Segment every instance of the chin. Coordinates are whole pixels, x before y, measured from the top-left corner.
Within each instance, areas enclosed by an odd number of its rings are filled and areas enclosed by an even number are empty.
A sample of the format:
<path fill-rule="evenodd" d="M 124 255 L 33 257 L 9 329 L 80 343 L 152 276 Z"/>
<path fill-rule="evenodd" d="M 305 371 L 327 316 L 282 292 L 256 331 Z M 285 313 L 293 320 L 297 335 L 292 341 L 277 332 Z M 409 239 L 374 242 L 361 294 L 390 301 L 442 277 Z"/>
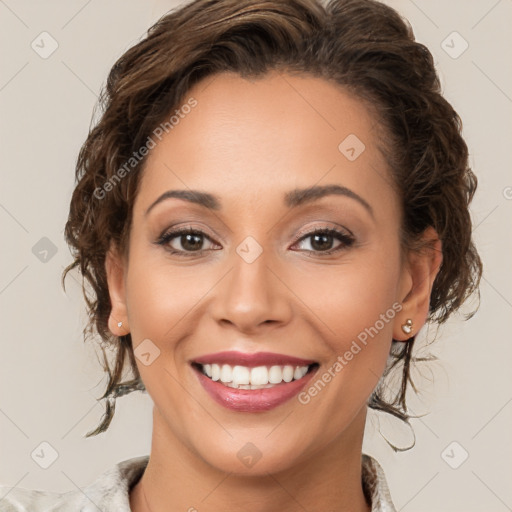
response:
<path fill-rule="evenodd" d="M 268 443 L 261 449 L 257 447 L 255 443 L 248 442 L 240 448 L 237 446 L 234 450 L 226 447 L 226 450 L 222 450 L 217 445 L 215 450 L 210 450 L 202 456 L 205 462 L 222 472 L 229 473 L 238 476 L 266 476 L 286 470 L 298 464 L 297 454 L 297 450 L 292 447 L 287 449 L 283 447 L 278 451 Z"/>

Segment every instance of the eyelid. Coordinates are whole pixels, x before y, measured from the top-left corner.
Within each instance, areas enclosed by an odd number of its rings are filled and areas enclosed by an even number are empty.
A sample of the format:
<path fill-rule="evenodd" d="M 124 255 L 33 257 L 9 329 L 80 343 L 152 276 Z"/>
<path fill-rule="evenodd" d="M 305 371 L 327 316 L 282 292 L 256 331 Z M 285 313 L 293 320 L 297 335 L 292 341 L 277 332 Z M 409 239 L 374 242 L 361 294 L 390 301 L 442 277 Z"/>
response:
<path fill-rule="evenodd" d="M 356 241 L 355 237 L 351 231 L 343 226 L 333 227 L 325 224 L 306 230 L 302 230 L 295 236 L 291 247 L 317 234 L 325 234 L 335 239 L 340 243 L 337 247 L 326 250 L 319 250 L 319 251 L 304 249 L 297 251 L 312 255 L 321 259 L 343 252 L 353 246 Z M 172 248 L 170 242 L 175 239 L 179 239 L 183 234 L 195 234 L 207 240 L 213 245 L 217 245 L 213 237 L 209 236 L 203 229 L 194 227 L 190 225 L 177 226 L 166 228 L 154 243 L 161 246 L 171 254 L 180 257 L 186 258 L 201 257 L 204 253 L 214 251 L 219 249 L 202 249 L 195 251 L 190 251 Z"/>
<path fill-rule="evenodd" d="M 294 245 L 298 241 L 305 236 L 314 234 L 317 231 L 327 230 L 331 230 L 340 231 L 348 237 L 353 238 L 355 241 L 355 236 L 352 231 L 345 227 L 334 223 L 325 221 L 324 220 L 325 224 L 302 230 L 294 237 Z"/>
<path fill-rule="evenodd" d="M 196 227 L 189 225 L 185 225 L 179 226 L 174 225 L 167 228 L 157 237 L 156 243 L 167 243 L 164 239 L 171 240 L 179 237 L 183 234 L 188 234 L 192 233 L 197 234 L 209 240 L 212 244 L 216 244 L 215 240 L 216 236 L 215 237 L 208 234 L 203 228 Z"/>
<path fill-rule="evenodd" d="M 333 229 L 337 231 L 341 230 L 347 232 L 345 234 L 349 237 L 355 239 L 355 236 L 352 231 L 344 226 L 328 221 L 324 221 L 323 225 L 318 226 L 301 230 L 294 236 L 292 244 L 294 244 L 301 240 L 304 236 L 315 234 L 314 233 L 319 230 L 328 230 Z M 219 238 L 224 244 L 226 243 L 223 238 L 216 233 L 213 236 L 208 234 L 203 227 L 195 227 L 189 223 L 184 225 L 176 224 L 172 225 L 163 230 L 158 238 L 158 240 L 162 239 L 166 234 L 171 233 L 175 236 L 179 236 L 179 232 L 198 231 L 212 242 L 213 242 L 212 238 Z"/>
<path fill-rule="evenodd" d="M 356 242 L 356 238 L 352 235 L 350 230 L 344 230 L 340 228 L 324 227 L 316 227 L 298 236 L 300 237 L 292 244 L 292 247 L 305 241 L 318 234 L 326 234 L 339 242 L 339 245 L 330 249 L 322 251 L 318 251 L 305 249 L 298 251 L 306 253 L 313 257 L 324 258 L 341 253 L 346 250 L 354 246 Z"/>
<path fill-rule="evenodd" d="M 220 243 L 226 244 L 227 243 L 223 236 L 219 235 L 216 231 L 206 226 L 202 225 L 193 225 L 194 221 L 195 220 L 191 220 L 187 222 L 182 222 L 174 223 L 161 230 L 161 234 L 156 238 L 159 239 L 166 235 L 167 233 L 185 231 L 195 231 L 199 232 L 213 242 L 216 240 Z"/>

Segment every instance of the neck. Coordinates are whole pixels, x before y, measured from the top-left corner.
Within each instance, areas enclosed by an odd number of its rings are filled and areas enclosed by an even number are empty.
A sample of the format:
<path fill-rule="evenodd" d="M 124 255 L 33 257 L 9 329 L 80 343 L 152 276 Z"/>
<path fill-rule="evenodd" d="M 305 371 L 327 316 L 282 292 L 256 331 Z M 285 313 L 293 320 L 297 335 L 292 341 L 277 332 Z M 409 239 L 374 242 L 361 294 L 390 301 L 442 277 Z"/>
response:
<path fill-rule="evenodd" d="M 155 406 L 153 413 L 153 432 L 151 452 L 148 464 L 142 477 L 130 492 L 130 507 L 133 512 L 212 512 L 216 511 L 231 512 L 242 510 L 246 512 L 295 512 L 299 510 L 328 510 L 339 512 L 370 512 L 370 507 L 366 502 L 363 491 L 361 477 L 361 455 L 366 409 L 362 409 L 352 424 L 351 429 L 323 449 L 299 464 L 282 471 L 256 476 L 239 475 L 221 471 L 207 463 L 181 443 L 167 425 Z"/>

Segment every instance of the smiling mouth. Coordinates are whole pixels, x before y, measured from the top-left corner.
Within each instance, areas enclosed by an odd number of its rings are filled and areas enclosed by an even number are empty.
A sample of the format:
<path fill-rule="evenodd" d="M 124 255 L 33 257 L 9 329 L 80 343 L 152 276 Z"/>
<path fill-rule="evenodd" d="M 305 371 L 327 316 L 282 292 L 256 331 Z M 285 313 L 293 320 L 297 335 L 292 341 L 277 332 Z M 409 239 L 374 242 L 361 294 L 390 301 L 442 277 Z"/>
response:
<path fill-rule="evenodd" d="M 211 380 L 230 388 L 250 390 L 271 388 L 301 379 L 306 375 L 317 369 L 320 364 L 316 363 L 301 366 L 293 365 L 276 365 L 251 367 L 239 365 L 219 364 L 201 364 L 193 361 L 191 366 Z"/>

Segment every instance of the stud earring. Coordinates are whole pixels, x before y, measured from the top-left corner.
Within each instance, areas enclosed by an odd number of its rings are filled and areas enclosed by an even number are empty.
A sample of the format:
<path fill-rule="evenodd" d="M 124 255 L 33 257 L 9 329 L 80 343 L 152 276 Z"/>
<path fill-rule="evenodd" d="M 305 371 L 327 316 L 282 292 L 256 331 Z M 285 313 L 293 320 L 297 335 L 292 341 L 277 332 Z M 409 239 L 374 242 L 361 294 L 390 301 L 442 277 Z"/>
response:
<path fill-rule="evenodd" d="M 405 324 L 402 324 L 401 326 L 402 330 L 405 334 L 409 334 L 412 332 L 412 328 L 413 322 L 411 319 L 407 319 Z"/>
<path fill-rule="evenodd" d="M 119 328 L 122 327 L 122 321 L 121 321 L 120 322 L 119 321 L 117 325 Z"/>

